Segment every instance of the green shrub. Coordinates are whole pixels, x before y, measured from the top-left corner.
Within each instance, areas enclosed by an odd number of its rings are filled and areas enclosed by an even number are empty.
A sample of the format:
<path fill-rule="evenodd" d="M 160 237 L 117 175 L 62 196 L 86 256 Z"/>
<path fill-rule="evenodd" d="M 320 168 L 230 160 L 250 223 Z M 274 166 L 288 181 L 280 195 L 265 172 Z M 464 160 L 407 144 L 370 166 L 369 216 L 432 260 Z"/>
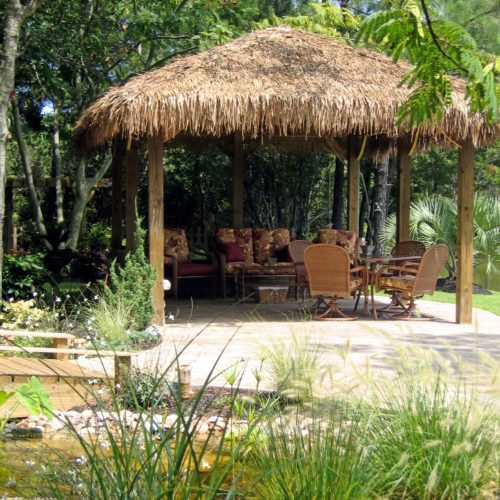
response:
<path fill-rule="evenodd" d="M 0 311 L 0 327 L 8 329 L 26 329 L 43 330 L 45 325 L 50 322 L 50 312 L 42 308 L 38 307 L 34 299 L 22 300 L 5 302 Z"/>
<path fill-rule="evenodd" d="M 125 257 L 125 265 L 116 271 L 113 265 L 110 270 L 110 280 L 109 287 L 105 288 L 104 293 L 106 300 L 110 305 L 116 302 L 122 302 L 125 308 L 130 311 L 130 328 L 136 330 L 143 330 L 150 324 L 153 314 L 152 291 L 156 278 L 156 272 L 148 263 L 145 257 L 144 246 L 145 231 L 141 226 L 141 219 L 137 218 L 136 223 L 136 236 L 135 240 L 136 246 L 135 251 Z"/>
<path fill-rule="evenodd" d="M 43 254 L 36 253 L 34 254 L 20 253 L 18 254 L 6 254 L 4 257 L 2 273 L 2 294 L 4 299 L 24 299 L 31 298 L 34 291 L 38 290 L 48 277 L 43 262 Z"/>
<path fill-rule="evenodd" d="M 90 227 L 85 233 L 81 239 L 80 244 L 82 246 L 87 247 L 93 251 L 108 250 L 111 244 L 111 227 L 98 222 L 91 225 Z"/>
<path fill-rule="evenodd" d="M 165 399 L 171 392 L 168 385 L 165 380 L 153 371 L 143 370 L 143 371 L 134 369 L 129 372 L 128 383 L 122 395 L 122 403 L 125 407 L 134 409 L 138 407 L 144 409 L 152 407 L 159 408 Z"/>

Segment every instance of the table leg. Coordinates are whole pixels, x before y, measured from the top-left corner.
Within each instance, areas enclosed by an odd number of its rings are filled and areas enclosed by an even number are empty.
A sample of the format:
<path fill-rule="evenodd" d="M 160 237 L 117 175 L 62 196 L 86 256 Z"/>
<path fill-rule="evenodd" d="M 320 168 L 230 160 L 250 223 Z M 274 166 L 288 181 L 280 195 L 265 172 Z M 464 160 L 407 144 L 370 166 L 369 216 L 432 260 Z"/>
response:
<path fill-rule="evenodd" d="M 377 312 L 374 299 L 375 282 L 376 270 L 376 264 L 372 263 L 370 267 L 370 279 L 371 295 L 372 313 L 375 320 L 378 320 Z"/>

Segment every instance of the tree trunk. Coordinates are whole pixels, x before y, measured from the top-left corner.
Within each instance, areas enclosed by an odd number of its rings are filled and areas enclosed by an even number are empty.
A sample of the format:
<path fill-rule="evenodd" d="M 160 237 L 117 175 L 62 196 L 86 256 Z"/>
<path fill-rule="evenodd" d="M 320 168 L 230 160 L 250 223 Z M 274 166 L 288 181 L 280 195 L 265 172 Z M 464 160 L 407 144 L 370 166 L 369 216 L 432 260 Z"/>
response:
<path fill-rule="evenodd" d="M 72 250 L 76 250 L 80 234 L 80 230 L 86 207 L 92 196 L 95 187 L 104 176 L 108 170 L 112 162 L 112 156 L 108 155 L 103 161 L 102 165 L 91 179 L 86 179 L 86 161 L 80 160 L 78 164 L 76 176 L 76 185 L 74 195 L 73 207 L 69 227 L 69 235 L 64 247 Z"/>
<path fill-rule="evenodd" d="M 376 165 L 374 186 L 373 199 L 373 236 L 374 252 L 376 255 L 380 255 L 384 253 L 384 247 L 381 241 L 380 235 L 387 215 L 387 186 L 389 166 L 389 161 L 387 158 Z"/>
<path fill-rule="evenodd" d="M 14 91 L 15 75 L 15 66 L 17 55 L 20 32 L 24 20 L 36 10 L 43 0 L 33 0 L 27 4 L 23 5 L 20 0 L 7 0 L 5 4 L 3 24 L 2 43 L 2 49 L 0 52 L 0 298 L 2 289 L 3 243 L 3 231 L 5 208 L 6 162 L 6 144 L 8 136 L 8 114 L 9 100 Z"/>
<path fill-rule="evenodd" d="M 58 224 L 62 224 L 64 221 L 64 213 L 63 208 L 64 196 L 62 184 L 62 166 L 60 146 L 59 124 L 58 119 L 58 110 L 56 106 L 54 114 L 54 121 L 51 134 L 52 146 L 52 173 L 55 180 L 55 197 L 56 219 Z"/>
<path fill-rule="evenodd" d="M 332 228 L 342 228 L 343 210 L 343 197 L 345 174 L 345 166 L 344 161 L 340 158 L 336 156 L 335 165 L 335 170 L 334 183 L 332 207 Z"/>
<path fill-rule="evenodd" d="M 25 178 L 28 194 L 33 211 L 36 228 L 47 250 L 52 250 L 52 245 L 47 238 L 47 232 L 44 219 L 35 185 L 31 163 L 31 161 L 24 141 L 20 119 L 18 103 L 16 98 L 12 98 L 12 107 L 15 136 L 17 141 Z"/>
<path fill-rule="evenodd" d="M 362 193 L 359 217 L 359 237 L 361 238 L 366 236 L 370 239 L 372 234 L 370 218 L 370 198 L 369 191 L 372 172 L 372 161 L 368 162 L 364 162 L 364 168 L 361 174 L 360 179 L 362 187 Z M 365 222 L 367 223 L 368 229 L 365 234 Z"/>

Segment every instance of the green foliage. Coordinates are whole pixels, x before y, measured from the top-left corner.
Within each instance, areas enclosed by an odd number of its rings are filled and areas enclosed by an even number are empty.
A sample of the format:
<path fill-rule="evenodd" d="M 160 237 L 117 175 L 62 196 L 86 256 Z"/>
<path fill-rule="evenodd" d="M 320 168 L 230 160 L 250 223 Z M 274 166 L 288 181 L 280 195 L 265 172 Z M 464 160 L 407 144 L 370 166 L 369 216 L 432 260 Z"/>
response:
<path fill-rule="evenodd" d="M 7 392 L 0 389 L 0 408 L 15 396 L 17 401 L 14 407 L 20 404 L 30 411 L 33 415 L 37 416 L 43 413 L 50 421 L 53 417 L 52 406 L 47 392 L 37 377 L 33 376 L 29 381 L 17 387 L 14 392 Z M 0 417 L 0 433 L 2 432 L 9 418 L 8 412 Z"/>
<path fill-rule="evenodd" d="M 39 289 L 46 279 L 47 275 L 43 263 L 43 255 L 39 253 L 30 254 L 26 253 L 18 253 L 20 254 L 5 255 L 3 263 L 3 282 L 2 290 L 3 298 L 25 299 L 32 296 L 33 292 Z"/>
<path fill-rule="evenodd" d="M 410 237 L 423 242 L 427 247 L 439 243 L 444 243 L 449 247 L 450 257 L 445 265 L 450 275 L 454 274 L 456 266 L 457 218 L 456 201 L 438 196 L 430 196 L 416 201 L 412 202 L 410 212 Z M 500 271 L 500 202 L 498 198 L 477 193 L 474 199 L 474 265 L 484 265 L 488 276 L 493 277 Z M 387 248 L 392 248 L 394 241 L 396 222 L 395 215 L 391 214 L 387 219 L 382 234 L 382 240 Z"/>
<path fill-rule="evenodd" d="M 52 405 L 50 401 L 48 393 L 43 386 L 38 378 L 33 375 L 30 380 L 16 388 L 15 394 L 19 402 L 34 415 L 37 416 L 43 413 L 49 420 L 53 418 L 52 411 Z"/>
<path fill-rule="evenodd" d="M 494 56 L 481 51 L 472 37 L 465 28 L 449 20 L 440 18 L 433 12 L 434 18 L 422 9 L 422 3 L 415 0 L 406 0 L 400 6 L 374 13 L 361 23 L 357 37 L 358 41 L 377 44 L 380 49 L 388 53 L 396 61 L 403 57 L 407 58 L 414 66 L 408 70 L 401 83 L 413 89 L 408 99 L 398 111 L 398 123 L 406 122 L 411 127 L 431 122 L 441 117 L 445 107 L 451 103 L 452 89 L 450 73 L 458 74 L 467 79 L 467 94 L 472 111 L 484 112 L 491 121 L 498 120 L 498 101 L 500 92 L 497 80 L 498 64 Z"/>
<path fill-rule="evenodd" d="M 104 288 L 104 307 L 110 311 L 114 309 L 116 315 L 120 311 L 125 314 L 128 310 L 129 328 L 136 330 L 144 330 L 150 323 L 153 314 L 152 291 L 156 278 L 156 273 L 146 260 L 144 249 L 145 230 L 141 228 L 141 219 L 137 218 L 136 222 L 135 245 L 134 251 L 125 257 L 125 266 L 117 270 L 111 265 L 109 287 Z"/>
<path fill-rule="evenodd" d="M 13 329 L 42 329 L 45 324 L 47 323 L 50 312 L 42 308 L 38 307 L 34 299 L 23 300 L 8 302 L 4 303 L 0 312 L 0 324 L 2 328 Z"/>
<path fill-rule="evenodd" d="M 129 419 L 125 420 L 120 398 L 116 395 L 111 402 L 114 412 L 120 417 L 114 429 L 105 424 L 99 439 L 87 439 L 73 427 L 68 426 L 68 431 L 79 443 L 88 466 L 75 468 L 68 467 L 68 463 L 56 464 L 52 480 L 45 481 L 37 495 L 45 497 L 68 498 L 68 492 L 83 498 L 123 498 L 125 491 L 127 498 L 199 498 L 238 497 L 241 491 L 238 484 L 239 474 L 235 474 L 235 467 L 246 446 L 246 441 L 234 442 L 230 451 L 225 445 L 225 437 L 230 432 L 228 424 L 221 426 L 221 432 L 210 431 L 195 440 L 196 432 L 201 424 L 202 398 L 214 376 L 211 372 L 188 405 L 182 400 L 178 391 L 172 391 L 171 395 L 178 418 L 168 424 L 158 417 L 162 402 L 160 397 L 151 397 L 151 393 L 164 386 L 168 370 L 177 366 L 177 360 L 173 360 L 164 371 L 153 371 L 144 383 L 144 395 L 148 397 L 140 405 L 137 396 L 137 373 L 127 381 L 127 389 L 131 395 L 129 401 L 139 418 L 131 425 Z M 258 423 L 257 418 L 255 423 L 248 426 L 248 435 L 253 434 Z M 103 454 L 102 444 L 104 440 L 110 445 Z M 236 392 L 229 403 L 230 408 L 234 403 Z M 145 409 L 146 403 L 151 403 L 151 408 Z"/>
<path fill-rule="evenodd" d="M 127 386 L 121 396 L 121 402 L 125 407 L 134 409 L 136 408 L 147 409 L 151 407 L 157 408 L 161 408 L 167 396 L 173 394 L 165 379 L 158 376 L 157 372 L 146 370 L 131 370 L 129 374 Z"/>
<path fill-rule="evenodd" d="M 81 245 L 85 246 L 94 251 L 107 250 L 110 248 L 111 238 L 111 227 L 104 224 L 100 222 L 96 222 L 87 230 L 81 240 Z"/>
<path fill-rule="evenodd" d="M 397 389 L 388 396 L 384 390 L 382 402 L 377 400 L 377 404 L 383 404 L 384 412 L 372 420 L 369 437 L 373 454 L 371 464 L 378 473 L 374 481 L 374 490 L 382 497 L 402 497 L 427 499 L 440 498 L 477 498 L 493 473 L 495 448 L 493 431 L 494 422 L 486 412 L 475 415 L 462 387 L 448 387 L 446 382 L 439 377 L 430 383 L 410 372 L 399 375 Z"/>
<path fill-rule="evenodd" d="M 338 38 L 343 37 L 347 37 L 358 29 L 359 19 L 355 16 L 347 9 L 343 9 L 330 3 L 310 3 L 303 7 L 301 11 L 292 15 L 281 17 L 272 14 L 267 18 L 257 24 L 257 28 L 265 28 L 271 26 L 286 25 L 312 32 L 332 36 Z"/>
<path fill-rule="evenodd" d="M 366 446 L 365 438 L 367 418 L 363 418 L 360 412 L 352 412 L 343 407 L 333 407 L 324 415 L 309 416 L 292 409 L 291 415 L 283 414 L 273 421 L 269 421 L 266 426 L 268 433 L 267 439 L 259 443 L 249 459 L 251 470 L 255 471 L 256 478 L 249 489 L 256 492 L 258 498 L 287 499 L 325 499 L 370 498 L 369 481 L 374 471 L 370 463 L 371 450 Z"/>
<path fill-rule="evenodd" d="M 127 338 L 127 330 L 132 322 L 131 306 L 125 297 L 118 294 L 102 293 L 95 302 L 84 312 L 83 317 L 87 324 L 87 330 L 91 333 L 95 333 L 96 337 L 114 343 L 126 344 Z"/>

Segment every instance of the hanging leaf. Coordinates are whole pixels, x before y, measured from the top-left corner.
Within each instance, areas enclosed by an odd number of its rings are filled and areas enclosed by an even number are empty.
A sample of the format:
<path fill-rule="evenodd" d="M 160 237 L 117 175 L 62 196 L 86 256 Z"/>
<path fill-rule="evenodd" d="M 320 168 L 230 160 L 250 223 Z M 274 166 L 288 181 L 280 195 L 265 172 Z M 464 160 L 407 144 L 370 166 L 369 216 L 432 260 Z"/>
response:
<path fill-rule="evenodd" d="M 33 376 L 30 381 L 20 386 L 15 390 L 15 394 L 18 401 L 34 415 L 37 416 L 43 413 L 49 420 L 53 418 L 52 411 L 52 405 L 50 401 L 48 393 L 43 386 L 37 377 Z"/>

